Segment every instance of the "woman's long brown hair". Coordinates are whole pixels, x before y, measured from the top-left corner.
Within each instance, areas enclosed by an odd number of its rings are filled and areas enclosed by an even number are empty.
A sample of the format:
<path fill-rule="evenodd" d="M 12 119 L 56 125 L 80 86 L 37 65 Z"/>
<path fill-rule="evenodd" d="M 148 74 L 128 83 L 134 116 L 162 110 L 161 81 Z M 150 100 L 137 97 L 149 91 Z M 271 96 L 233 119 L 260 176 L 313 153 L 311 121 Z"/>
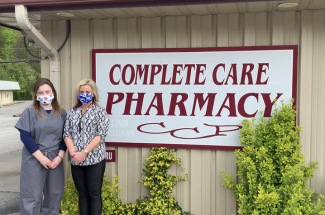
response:
<path fill-rule="evenodd" d="M 35 82 L 33 90 L 33 105 L 38 115 L 42 117 L 42 118 L 46 118 L 42 113 L 40 107 L 40 102 L 36 100 L 37 94 L 37 90 L 38 92 L 39 87 L 45 84 L 49 85 L 51 87 L 54 97 L 54 98 L 51 104 L 54 109 L 55 113 L 56 116 L 60 115 L 61 111 L 61 107 L 57 99 L 57 93 L 54 87 L 54 86 L 50 80 L 46 78 L 42 78 Z"/>

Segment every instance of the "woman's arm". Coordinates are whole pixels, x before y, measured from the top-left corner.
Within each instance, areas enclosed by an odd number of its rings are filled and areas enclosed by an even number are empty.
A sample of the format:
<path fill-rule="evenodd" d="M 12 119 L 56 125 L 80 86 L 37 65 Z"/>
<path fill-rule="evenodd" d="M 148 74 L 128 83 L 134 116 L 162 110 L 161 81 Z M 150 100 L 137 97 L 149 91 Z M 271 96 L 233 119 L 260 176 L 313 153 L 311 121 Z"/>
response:
<path fill-rule="evenodd" d="M 62 162 L 67 148 L 64 141 L 62 140 L 60 144 L 60 148 L 58 149 L 60 149 L 58 154 L 57 157 L 56 157 L 51 161 L 53 162 L 51 166 L 49 167 L 52 169 L 54 169 Z"/>
<path fill-rule="evenodd" d="M 101 136 L 95 136 L 92 140 L 84 149 L 84 150 L 88 151 L 88 153 L 92 151 L 99 146 L 101 140 Z"/>
<path fill-rule="evenodd" d="M 44 168 L 48 169 L 52 166 L 53 162 L 47 158 L 47 157 L 42 154 L 40 150 L 38 150 L 32 154 L 42 165 Z"/>
<path fill-rule="evenodd" d="M 70 110 L 66 118 L 63 135 L 65 144 L 68 149 L 69 153 L 71 157 L 74 157 L 76 151 L 74 145 L 72 138 L 72 132 L 73 134 L 72 127 L 72 120 L 70 119 L 73 114 L 73 110 Z"/>
<path fill-rule="evenodd" d="M 87 146 L 81 151 L 80 152 L 76 152 L 75 155 L 72 160 L 77 163 L 79 163 L 83 162 L 86 158 L 89 152 L 93 151 L 95 148 L 99 146 L 101 138 L 101 136 L 95 136 Z"/>
<path fill-rule="evenodd" d="M 74 146 L 73 141 L 70 137 L 65 136 L 64 139 L 66 145 L 68 150 L 71 157 L 74 157 L 76 153 L 75 151 L 76 151 Z"/>
<path fill-rule="evenodd" d="M 60 150 L 57 156 L 52 160 L 52 164 L 49 166 L 51 169 L 55 169 L 63 160 L 63 159 L 65 152 L 66 151 Z"/>
<path fill-rule="evenodd" d="M 43 167 L 47 169 L 51 166 L 52 166 L 53 162 L 43 155 L 34 141 L 31 137 L 31 133 L 23 130 L 20 130 L 20 136 L 21 140 L 29 152 L 41 163 Z"/>
<path fill-rule="evenodd" d="M 59 150 L 59 152 L 57 156 L 52 160 L 53 162 L 51 166 L 49 167 L 52 169 L 54 169 L 62 162 L 67 148 L 65 143 L 63 139 L 60 143 Z M 65 121 L 66 123 L 67 116 L 66 112 L 63 108 L 61 111 L 61 117 L 64 123 Z M 64 127 L 63 129 L 65 129 Z"/>
<path fill-rule="evenodd" d="M 39 149 L 35 142 L 31 137 L 31 133 L 23 130 L 20 130 L 20 138 L 27 150 L 32 154 L 38 150 Z"/>
<path fill-rule="evenodd" d="M 76 155 L 73 160 L 75 162 L 79 162 L 77 163 L 83 162 L 86 158 L 88 153 L 92 151 L 97 147 L 98 147 L 101 141 L 101 138 L 105 138 L 108 128 L 109 122 L 108 115 L 105 109 L 103 108 L 101 108 L 97 114 L 99 114 L 98 115 L 100 119 L 98 124 L 97 122 L 96 134 L 94 135 L 96 135 L 90 142 L 81 152 L 77 152 Z"/>

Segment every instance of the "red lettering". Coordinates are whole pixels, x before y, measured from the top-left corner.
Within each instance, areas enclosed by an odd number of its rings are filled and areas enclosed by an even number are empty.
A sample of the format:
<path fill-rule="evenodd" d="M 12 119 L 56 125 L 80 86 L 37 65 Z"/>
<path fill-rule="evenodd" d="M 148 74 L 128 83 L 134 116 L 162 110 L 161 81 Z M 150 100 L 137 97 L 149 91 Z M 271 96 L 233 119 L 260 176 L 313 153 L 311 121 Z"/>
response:
<path fill-rule="evenodd" d="M 114 77 L 113 73 L 115 68 L 119 68 L 121 72 L 121 65 L 119 64 L 115 64 L 111 69 L 109 74 L 110 82 L 114 85 L 118 85 L 120 81 L 120 80 L 116 82 L 114 79 Z"/>
<path fill-rule="evenodd" d="M 218 132 L 219 135 L 217 136 L 228 136 L 225 134 L 219 134 L 222 133 L 226 133 L 231 131 L 235 131 L 240 129 L 243 127 L 239 125 L 219 125 L 216 133 Z M 223 127 L 236 127 L 236 128 L 228 130 L 225 130 L 221 131 L 220 128 Z"/>
<path fill-rule="evenodd" d="M 201 111 L 202 109 L 206 102 L 207 102 L 207 106 L 205 115 L 203 116 L 212 116 L 212 113 L 214 105 L 215 97 L 217 93 L 208 93 L 207 97 L 204 100 L 203 95 L 203 93 L 194 93 L 194 102 L 191 115 L 189 116 L 195 116 L 195 112 L 196 104 L 197 102 Z"/>
<path fill-rule="evenodd" d="M 271 114 L 272 108 L 274 104 L 283 94 L 284 93 L 277 93 L 277 97 L 272 101 L 274 102 L 271 102 L 270 95 L 270 93 L 261 93 L 262 96 L 265 104 L 264 117 L 271 117 Z"/>
<path fill-rule="evenodd" d="M 138 98 L 133 98 L 133 94 L 135 93 L 125 93 L 127 94 L 125 106 L 124 113 L 121 115 L 131 115 L 130 112 L 132 100 L 136 102 L 136 109 L 134 115 L 142 115 L 141 111 L 142 109 L 143 101 L 145 93 L 138 93 Z"/>
<path fill-rule="evenodd" d="M 135 75 L 135 71 L 132 65 L 130 64 L 128 64 L 124 66 L 122 72 L 122 80 L 125 85 L 129 85 L 134 81 Z M 127 70 L 129 68 L 130 68 L 130 72 L 131 72 L 130 76 L 130 80 L 128 82 L 126 79 L 127 74 L 126 76 Z"/>
<path fill-rule="evenodd" d="M 266 69 L 263 69 L 263 65 L 264 66 L 268 67 L 266 68 L 269 69 L 269 63 L 259 63 L 258 70 L 256 85 L 266 85 L 268 81 L 269 76 L 264 82 L 261 81 L 262 75 L 262 73 L 265 73 L 266 75 Z"/>
<path fill-rule="evenodd" d="M 248 85 L 253 85 L 253 81 L 251 72 L 252 72 L 254 68 L 254 64 L 244 63 L 243 65 L 242 72 L 241 81 L 240 85 L 245 85 L 245 76 L 247 76 L 248 80 Z M 249 69 L 246 68 L 250 67 L 249 68 Z"/>
<path fill-rule="evenodd" d="M 184 69 L 184 71 L 187 67 L 187 72 L 186 81 L 185 85 L 190 85 L 190 81 L 192 69 L 195 67 L 195 64 L 185 64 Z"/>
<path fill-rule="evenodd" d="M 219 82 L 217 79 L 217 72 L 219 68 L 219 67 L 223 67 L 225 72 L 225 64 L 219 64 L 214 68 L 212 76 L 213 82 L 217 85 L 222 85 L 224 80 L 223 78 L 222 82 Z"/>
<path fill-rule="evenodd" d="M 161 85 L 166 85 L 170 84 L 170 78 L 167 83 L 166 79 L 167 67 L 169 65 L 165 64 L 163 66 L 163 71 L 162 76 Z"/>
<path fill-rule="evenodd" d="M 237 64 L 231 64 L 231 67 L 226 80 L 225 83 L 226 86 L 228 83 L 229 78 L 231 77 L 232 79 L 232 85 L 238 85 L 237 78 Z"/>
<path fill-rule="evenodd" d="M 108 97 L 107 102 L 106 111 L 108 114 L 112 114 L 112 108 L 113 104 L 116 104 L 120 102 L 124 99 L 124 94 L 122 93 L 112 92 L 108 92 Z M 117 99 L 115 100 L 114 101 L 114 96 L 117 95 Z"/>
<path fill-rule="evenodd" d="M 180 67 L 182 69 L 183 69 L 182 64 L 176 64 L 174 65 L 173 66 L 173 70 L 172 83 L 170 84 L 175 85 L 180 85 L 182 81 L 183 78 L 180 78 L 182 79 L 178 82 L 176 82 L 176 78 L 177 74 L 179 75 L 181 71 L 177 69 Z"/>
<path fill-rule="evenodd" d="M 187 100 L 188 96 L 186 93 L 171 93 L 171 100 L 169 110 L 168 116 L 175 116 L 175 110 L 177 105 L 180 111 L 180 116 L 187 116 L 186 109 L 184 103 Z M 181 100 L 179 101 L 177 101 L 178 96 L 181 96 Z"/>
<path fill-rule="evenodd" d="M 163 104 L 162 93 L 155 93 L 154 97 L 151 102 L 145 114 L 143 115 L 150 115 L 149 113 L 151 108 L 153 107 L 156 108 L 157 112 L 156 116 L 157 115 L 162 115 L 162 116 L 164 115 Z M 158 103 L 154 104 L 155 100 Z"/>
<path fill-rule="evenodd" d="M 143 75 L 143 82 L 142 85 L 147 85 L 148 72 L 149 66 L 150 65 L 144 65 L 143 70 L 141 66 L 142 65 L 136 65 L 136 72 L 135 83 L 133 84 L 137 85 L 137 79 L 139 74 L 139 79 L 141 79 Z"/>
<path fill-rule="evenodd" d="M 204 75 L 204 71 L 206 70 L 206 64 L 197 64 L 196 71 L 196 73 L 194 85 L 203 85 L 205 84 L 206 76 L 202 82 L 199 82 L 200 74 Z"/>
<path fill-rule="evenodd" d="M 158 64 L 152 64 L 151 66 L 151 70 L 150 83 L 148 84 L 153 85 L 154 83 L 154 77 L 160 73 L 162 69 L 162 66 Z M 157 67 L 157 71 L 155 71 L 156 69 Z"/>
<path fill-rule="evenodd" d="M 251 117 L 255 117 L 255 116 L 257 112 L 257 110 L 254 114 L 250 114 L 246 113 L 244 106 L 245 106 L 245 103 L 248 97 L 252 96 L 256 98 L 257 102 L 258 100 L 258 93 L 248 93 L 241 97 L 241 98 L 238 103 L 238 111 L 240 115 L 247 118 Z"/>
<path fill-rule="evenodd" d="M 229 114 L 228 117 L 237 117 L 236 108 L 235 97 L 235 93 L 227 93 L 227 95 L 217 114 L 216 116 L 221 116 L 221 111 L 222 113 L 223 108 L 225 108 L 229 110 Z M 228 106 L 226 104 L 229 99 Z"/>

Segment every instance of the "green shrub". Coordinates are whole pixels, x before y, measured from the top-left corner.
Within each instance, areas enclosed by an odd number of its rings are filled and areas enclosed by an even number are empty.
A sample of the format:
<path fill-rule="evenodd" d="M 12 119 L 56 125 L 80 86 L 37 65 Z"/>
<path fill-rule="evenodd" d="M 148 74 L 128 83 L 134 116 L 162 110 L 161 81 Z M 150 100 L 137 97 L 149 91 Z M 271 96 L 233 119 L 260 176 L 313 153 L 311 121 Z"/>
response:
<path fill-rule="evenodd" d="M 64 215 L 79 214 L 79 206 L 78 199 L 79 201 L 78 194 L 76 188 L 72 179 L 68 178 L 67 181 L 67 186 L 65 190 L 64 191 L 63 197 L 61 201 L 61 214 Z"/>
<path fill-rule="evenodd" d="M 177 159 L 170 149 L 162 147 L 160 148 L 152 148 L 148 157 L 144 163 L 146 169 L 142 170 L 143 179 L 140 179 L 139 183 L 143 183 L 149 190 L 150 197 L 141 197 L 137 200 L 137 204 L 133 204 L 131 203 L 127 204 L 122 200 L 118 200 L 118 194 L 122 188 L 118 188 L 118 177 L 114 174 L 114 181 L 110 185 L 110 181 L 104 176 L 102 191 L 103 208 L 102 213 L 104 215 L 116 214 L 117 215 L 183 215 L 191 213 L 182 210 L 174 196 L 172 198 L 170 194 L 178 181 L 187 181 L 187 175 L 177 177 L 166 173 L 173 163 L 181 166 L 179 157 Z M 63 198 L 61 202 L 61 207 L 62 215 L 75 215 L 79 214 L 78 198 L 78 194 L 72 179 L 67 179 L 67 187 L 64 191 Z"/>
<path fill-rule="evenodd" d="M 141 197 L 137 200 L 137 204 L 125 204 L 120 210 L 115 212 L 115 214 L 119 214 L 136 215 L 140 214 L 143 215 L 164 215 L 168 214 L 172 215 L 176 215 L 191 214 L 188 212 L 183 211 L 174 197 L 169 196 L 178 181 L 187 181 L 187 175 L 183 176 L 185 177 L 179 176 L 177 177 L 166 173 L 173 163 L 181 166 L 179 157 L 177 159 L 170 149 L 163 147 L 158 148 L 152 148 L 149 155 L 146 159 L 144 163 L 145 169 L 142 170 L 143 177 L 138 181 L 150 190 L 149 191 L 150 197 Z"/>
<path fill-rule="evenodd" d="M 102 214 L 105 215 L 110 214 L 114 214 L 114 211 L 118 210 L 119 207 L 124 204 L 123 201 L 119 200 L 118 198 L 118 194 L 122 188 L 118 188 L 118 177 L 115 175 L 113 176 L 114 180 L 112 184 L 110 184 L 110 182 L 104 174 L 104 176 L 102 190 L 102 199 L 103 203 Z M 78 193 L 73 181 L 69 177 L 67 180 L 67 186 L 65 190 L 64 191 L 63 197 L 61 203 L 61 214 L 64 215 L 75 215 L 79 214 L 79 202 Z"/>
<path fill-rule="evenodd" d="M 241 135 L 240 139 L 244 149 L 235 151 L 239 170 L 237 174 L 241 180 L 237 185 L 232 176 L 226 174 L 222 170 L 222 175 L 224 179 L 223 185 L 228 188 L 234 191 L 234 196 L 239 206 L 238 213 L 246 215 L 271 214 L 313 215 L 324 214 L 324 198 L 322 195 L 315 205 L 317 193 L 307 187 L 306 181 L 312 177 L 315 168 L 317 168 L 317 163 L 312 163 L 311 167 L 304 165 L 305 160 L 301 152 L 300 138 L 298 134 L 301 130 L 301 127 L 295 125 L 295 120 L 296 112 L 292 106 L 292 103 L 284 106 L 283 101 L 281 107 L 274 110 L 272 117 L 266 119 L 262 116 L 259 123 L 254 120 L 243 120 L 243 127 L 240 131 Z"/>
<path fill-rule="evenodd" d="M 103 200 L 102 214 L 106 214 L 104 215 L 110 214 L 114 214 L 114 211 L 118 210 L 118 208 L 124 204 L 123 201 L 119 200 L 118 198 L 118 194 L 122 189 L 123 188 L 118 188 L 118 179 L 117 175 L 114 175 L 113 178 L 113 182 L 111 185 L 110 182 L 104 175 L 104 179 L 102 189 L 102 202 Z"/>

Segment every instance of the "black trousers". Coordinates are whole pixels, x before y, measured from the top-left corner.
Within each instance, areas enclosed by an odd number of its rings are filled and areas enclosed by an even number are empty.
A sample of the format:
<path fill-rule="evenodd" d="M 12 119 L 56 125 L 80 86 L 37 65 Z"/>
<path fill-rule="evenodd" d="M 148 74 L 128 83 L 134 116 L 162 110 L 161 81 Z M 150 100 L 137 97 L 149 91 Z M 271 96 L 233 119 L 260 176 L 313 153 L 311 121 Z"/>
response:
<path fill-rule="evenodd" d="M 104 158 L 104 160 L 96 164 L 88 166 L 77 166 L 71 165 L 72 176 L 76 187 L 79 194 L 79 205 L 80 215 L 101 215 L 102 209 L 102 204 L 101 191 L 103 180 L 103 176 L 105 171 L 106 161 Z"/>

